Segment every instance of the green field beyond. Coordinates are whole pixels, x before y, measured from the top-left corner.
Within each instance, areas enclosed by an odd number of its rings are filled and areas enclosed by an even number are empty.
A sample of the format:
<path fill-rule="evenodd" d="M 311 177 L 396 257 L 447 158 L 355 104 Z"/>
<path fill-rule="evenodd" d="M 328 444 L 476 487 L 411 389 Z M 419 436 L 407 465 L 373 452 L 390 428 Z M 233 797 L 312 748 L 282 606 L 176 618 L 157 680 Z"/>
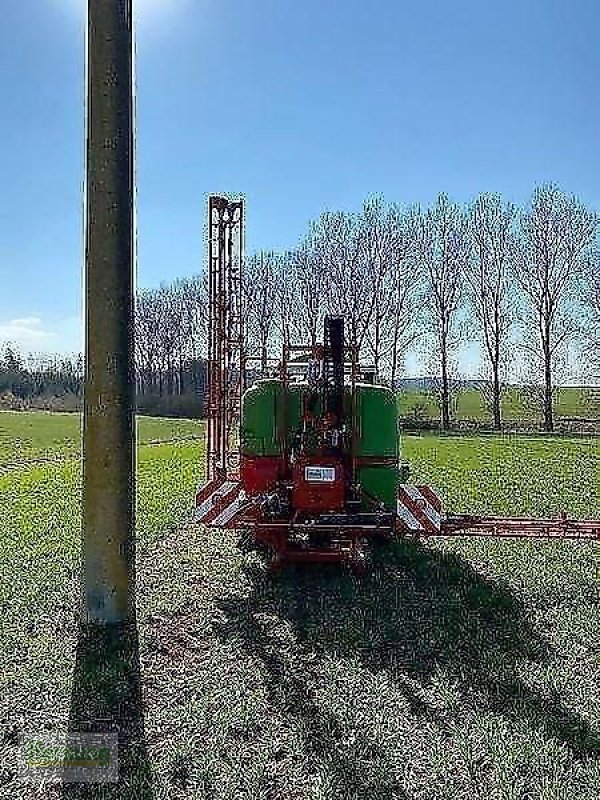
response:
<path fill-rule="evenodd" d="M 577 388 L 560 388 L 554 407 L 554 412 L 558 417 L 600 420 L 600 403 L 595 394 L 595 400 L 588 390 Z M 412 417 L 416 414 L 426 418 L 439 419 L 439 408 L 431 394 L 423 391 L 411 390 L 399 392 L 398 405 L 400 413 L 403 417 Z M 480 392 L 476 389 L 468 389 L 458 393 L 452 415 L 456 420 L 467 419 L 489 422 L 493 419 L 490 411 L 486 409 Z M 521 395 L 517 389 L 510 387 L 503 396 L 501 407 L 503 420 L 507 422 L 521 421 L 530 422 L 541 420 L 541 411 L 535 411 L 524 402 Z"/>
<path fill-rule="evenodd" d="M 277 577 L 266 575 L 257 556 L 239 549 L 235 534 L 210 531 L 184 522 L 204 468 L 203 422 L 141 418 L 138 427 L 137 534 L 138 616 L 145 714 L 145 741 L 129 788 L 93 796 L 175 798 L 340 798 L 436 800 L 483 797 L 495 800 L 595 800 L 600 794 L 600 689 L 598 679 L 598 545 L 588 542 L 468 541 L 401 542 L 377 550 L 371 570 L 360 581 L 340 569 L 292 569 Z M 0 797 L 59 797 L 50 790 L 23 783 L 18 766 L 18 736 L 64 730 L 69 714 L 75 658 L 81 499 L 80 420 L 78 414 L 0 413 Z M 411 481 L 436 485 L 450 511 L 545 515 L 564 510 L 577 517 L 600 518 L 600 456 L 598 439 L 405 435 L 402 454 L 411 464 Z M 151 773 L 152 795 L 142 786 Z"/>

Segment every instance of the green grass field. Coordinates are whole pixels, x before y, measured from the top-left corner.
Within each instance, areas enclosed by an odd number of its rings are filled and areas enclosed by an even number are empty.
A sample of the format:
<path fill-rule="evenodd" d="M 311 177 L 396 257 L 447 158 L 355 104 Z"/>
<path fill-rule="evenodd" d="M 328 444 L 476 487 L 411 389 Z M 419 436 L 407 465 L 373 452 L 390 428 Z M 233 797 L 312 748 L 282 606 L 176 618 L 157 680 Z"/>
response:
<path fill-rule="evenodd" d="M 55 460 L 63 461 L 67 458 L 77 456 L 81 448 L 81 417 L 77 414 L 34 411 L 17 413 L 3 412 L 0 416 L 0 471 L 13 467 L 19 468 L 34 461 L 42 462 Z M 195 421 L 143 417 L 138 420 L 137 435 L 139 444 L 188 439 L 199 436 L 200 423 Z"/>
<path fill-rule="evenodd" d="M 554 410 L 558 417 L 576 417 L 596 420 L 600 420 L 600 403 L 592 401 L 584 390 L 576 388 L 560 388 Z M 439 410 L 435 401 L 429 393 L 420 391 L 406 391 L 400 393 L 398 403 L 401 416 L 413 417 L 416 409 L 426 418 L 439 419 Z M 485 408 L 479 391 L 475 389 L 467 389 L 458 395 L 453 415 L 457 419 L 471 419 L 490 422 L 492 418 L 491 413 Z M 541 419 L 541 413 L 532 411 L 523 401 L 516 389 L 509 388 L 502 399 L 502 417 L 504 421 L 533 421 Z"/>
<path fill-rule="evenodd" d="M 127 785 L 82 796 L 178 798 L 365 798 L 496 798 L 504 800 L 594 798 L 600 794 L 600 690 L 597 678 L 600 633 L 597 544 L 440 540 L 434 543 L 407 541 L 376 550 L 371 571 L 360 580 L 339 569 L 291 569 L 276 577 L 265 574 L 259 558 L 238 548 L 236 537 L 182 522 L 202 473 L 202 423 L 141 419 L 138 434 L 138 624 L 145 724 Z M 0 797 L 60 797 L 59 790 L 25 783 L 18 768 L 19 737 L 64 730 L 77 693 L 72 677 L 78 649 L 74 611 L 77 597 L 81 483 L 79 416 L 0 413 L 0 496 L 2 504 L 0 551 Z M 439 486 L 449 509 L 542 515 L 564 509 L 575 516 L 600 517 L 600 455 L 597 439 L 441 436 L 404 436 L 402 455 L 412 463 L 412 478 Z"/>

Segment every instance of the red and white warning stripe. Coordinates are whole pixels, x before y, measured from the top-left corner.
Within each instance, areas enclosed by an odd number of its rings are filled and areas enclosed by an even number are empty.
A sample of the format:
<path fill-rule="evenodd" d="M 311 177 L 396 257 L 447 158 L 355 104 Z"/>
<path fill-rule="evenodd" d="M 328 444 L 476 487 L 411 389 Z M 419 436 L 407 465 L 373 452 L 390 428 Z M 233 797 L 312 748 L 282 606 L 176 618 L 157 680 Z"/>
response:
<path fill-rule="evenodd" d="M 238 513 L 246 507 L 247 503 L 242 495 L 239 492 L 235 499 L 223 508 L 223 510 L 211 521 L 207 523 L 214 527 L 234 527 Z"/>
<path fill-rule="evenodd" d="M 204 523 L 208 523 L 215 519 L 224 509 L 231 502 L 237 497 L 241 484 L 237 481 L 232 481 L 221 478 L 214 480 L 201 489 L 196 496 L 196 508 L 194 516 L 196 520 Z"/>
<path fill-rule="evenodd" d="M 238 513 L 245 510 L 248 505 L 247 501 L 242 490 L 241 482 L 236 480 L 227 480 L 222 478 L 214 480 L 198 491 L 196 498 L 196 507 L 194 515 L 195 521 L 214 527 L 228 528 L 234 526 Z"/>
<path fill-rule="evenodd" d="M 224 478 L 216 478 L 203 485 L 199 485 L 197 489 L 195 500 L 196 507 L 198 508 L 209 499 L 208 498 L 224 483 Z"/>
<path fill-rule="evenodd" d="M 440 533 L 441 527 L 441 500 L 430 486 L 401 484 L 399 487 L 397 505 L 397 515 L 405 528 L 412 531 L 420 531 L 428 533 Z"/>

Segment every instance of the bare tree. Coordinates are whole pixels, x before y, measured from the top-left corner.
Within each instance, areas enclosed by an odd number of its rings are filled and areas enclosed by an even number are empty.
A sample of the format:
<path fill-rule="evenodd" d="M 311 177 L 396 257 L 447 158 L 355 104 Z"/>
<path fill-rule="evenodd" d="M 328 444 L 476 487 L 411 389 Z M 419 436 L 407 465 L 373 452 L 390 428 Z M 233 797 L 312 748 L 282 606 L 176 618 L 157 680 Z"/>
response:
<path fill-rule="evenodd" d="M 324 317 L 328 310 L 330 276 L 324 268 L 324 239 L 320 225 L 313 222 L 307 235 L 290 257 L 291 284 L 294 288 L 293 295 L 295 302 L 291 310 L 296 318 L 295 331 L 301 339 L 306 339 L 313 347 L 320 338 Z"/>
<path fill-rule="evenodd" d="M 249 257 L 245 269 L 243 287 L 247 312 L 247 330 L 252 350 L 257 351 L 262 376 L 267 373 L 269 352 L 275 328 L 277 307 L 277 288 L 276 284 L 278 260 L 276 254 L 272 252 L 261 252 Z"/>
<path fill-rule="evenodd" d="M 544 430 L 554 430 L 553 405 L 553 375 L 557 360 L 564 354 L 565 347 L 578 331 L 579 326 L 574 313 L 574 296 L 578 280 L 590 256 L 599 222 L 598 215 L 588 209 L 574 196 L 568 197 L 554 185 L 543 185 L 534 191 L 530 208 L 521 218 L 521 242 L 516 251 L 515 272 L 526 302 L 526 311 L 522 319 L 526 337 L 523 346 L 542 373 Z"/>
<path fill-rule="evenodd" d="M 424 213 L 417 209 L 412 213 L 416 215 L 417 247 L 415 269 L 423 269 L 427 282 L 427 290 L 424 297 L 430 331 L 433 335 L 436 348 L 434 356 L 439 368 L 441 417 L 442 429 L 447 430 L 450 425 L 450 379 L 451 357 L 459 342 L 457 327 L 457 313 L 462 297 L 463 281 L 470 255 L 470 246 L 468 217 L 457 204 L 450 201 L 446 194 L 440 194 L 434 206 Z"/>
<path fill-rule="evenodd" d="M 414 238 L 407 222 L 407 217 L 398 206 L 385 206 L 382 199 L 378 198 L 365 204 L 363 212 L 367 257 L 370 261 L 369 273 L 377 277 L 373 282 L 373 308 L 371 322 L 366 331 L 365 338 L 377 375 L 380 380 L 385 369 L 393 388 L 399 371 L 401 354 L 417 338 L 418 330 L 415 304 L 421 282 L 415 278 L 409 257 L 414 249 Z"/>
<path fill-rule="evenodd" d="M 291 251 L 277 256 L 275 260 L 275 339 L 278 346 L 282 345 L 288 347 L 292 342 L 292 338 L 297 329 L 300 309 L 299 294 L 297 285 L 300 275 L 294 267 L 295 263 L 295 254 Z"/>
<path fill-rule="evenodd" d="M 501 197 L 496 194 L 481 194 L 470 208 L 469 216 L 473 248 L 465 275 L 468 283 L 470 300 L 479 325 L 483 344 L 483 351 L 487 366 L 484 384 L 482 389 L 484 400 L 488 400 L 492 412 L 494 429 L 501 429 L 501 395 L 506 376 L 508 334 L 514 318 L 512 299 L 511 262 L 514 255 L 516 208 L 510 203 L 503 204 Z"/>
<path fill-rule="evenodd" d="M 371 287 L 372 301 L 365 304 L 365 311 L 372 306 L 369 323 L 365 329 L 365 343 L 373 358 L 373 365 L 378 379 L 380 374 L 387 330 L 386 326 L 392 307 L 392 299 L 389 291 L 393 268 L 392 243 L 393 231 L 387 218 L 387 211 L 382 198 L 376 197 L 364 203 L 362 215 L 359 219 L 362 237 L 362 254 L 364 261 L 365 284 L 367 273 L 375 278 Z"/>
<path fill-rule="evenodd" d="M 345 319 L 348 344 L 359 353 L 368 323 L 368 316 L 366 309 L 368 303 L 367 290 L 361 248 L 361 233 L 358 215 L 342 212 L 327 212 L 320 217 L 317 224 L 317 252 L 321 262 L 321 269 L 329 276 L 326 310 L 330 313 L 341 314 Z"/>
<path fill-rule="evenodd" d="M 181 281 L 180 287 L 183 297 L 186 318 L 185 325 L 187 340 L 187 355 L 191 358 L 206 357 L 208 352 L 208 275 L 204 272 Z"/>
<path fill-rule="evenodd" d="M 156 293 L 150 290 L 143 290 L 137 293 L 135 312 L 135 343 L 138 380 L 138 390 L 142 395 L 147 391 L 152 391 L 158 368 L 158 343 L 155 335 L 157 322 Z"/>
<path fill-rule="evenodd" d="M 200 369 L 202 360 L 207 358 L 208 352 L 208 277 L 206 272 L 183 280 L 179 282 L 179 290 L 181 295 L 182 311 L 182 337 L 183 341 L 181 353 L 185 364 L 189 364 L 189 379 L 196 394 L 201 394 L 201 389 L 206 389 L 201 378 L 206 373 Z"/>
<path fill-rule="evenodd" d="M 167 394 L 172 395 L 178 393 L 177 378 L 177 369 L 182 341 L 181 337 L 182 313 L 179 294 L 175 283 L 161 288 L 162 322 L 160 336 L 163 351 L 167 384 Z"/>
<path fill-rule="evenodd" d="M 586 383 L 591 382 L 600 383 L 600 252 L 596 251 L 590 255 L 582 272 L 580 285 L 581 289 L 580 295 L 583 308 L 583 327 L 581 339 L 582 350 L 581 357 L 583 376 Z"/>
<path fill-rule="evenodd" d="M 389 363 L 390 386 L 394 388 L 403 369 L 404 355 L 408 349 L 417 342 L 422 335 L 419 312 L 422 297 L 421 284 L 419 277 L 411 273 L 408 266 L 409 262 L 405 260 L 396 265 L 392 278 L 390 296 L 393 300 L 388 328 L 388 334 L 389 347 L 383 356 Z"/>
<path fill-rule="evenodd" d="M 312 227 L 311 248 L 314 269 L 321 269 L 325 288 L 322 305 L 325 312 L 343 315 L 345 319 L 348 344 L 359 358 L 367 342 L 367 333 L 372 324 L 377 299 L 381 297 L 380 290 L 389 262 L 389 257 L 385 250 L 385 234 L 381 223 L 383 219 L 381 201 L 377 199 L 365 203 L 361 213 L 331 212 L 324 213 Z M 313 320 L 317 318 L 313 313 Z"/>

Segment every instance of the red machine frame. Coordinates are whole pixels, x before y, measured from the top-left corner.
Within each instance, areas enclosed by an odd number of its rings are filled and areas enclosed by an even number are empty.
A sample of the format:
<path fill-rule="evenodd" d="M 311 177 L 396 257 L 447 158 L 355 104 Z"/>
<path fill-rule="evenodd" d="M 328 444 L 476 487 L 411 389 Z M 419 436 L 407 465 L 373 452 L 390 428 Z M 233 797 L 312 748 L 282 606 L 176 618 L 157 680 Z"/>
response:
<path fill-rule="evenodd" d="M 343 512 L 326 514 L 320 519 L 318 531 L 328 538 L 328 547 L 297 546 L 297 542 L 315 531 L 313 520 L 297 511 L 288 519 L 269 519 L 262 497 L 245 497 L 241 480 L 241 453 L 238 433 L 241 416 L 241 399 L 245 388 L 247 365 L 253 361 L 245 349 L 242 273 L 243 263 L 243 201 L 212 195 L 209 200 L 209 337 L 206 471 L 208 483 L 198 489 L 196 497 L 196 519 L 210 527 L 250 529 L 254 539 L 272 550 L 274 566 L 286 561 L 347 561 L 355 566 L 363 563 L 366 543 L 372 537 L 387 538 L 394 536 L 481 536 L 576 539 L 600 539 L 600 521 L 568 519 L 563 512 L 558 519 L 515 518 L 442 513 L 441 500 L 431 487 L 400 484 L 397 511 L 381 511 L 379 515 Z M 325 364 L 326 340 L 323 345 L 285 345 L 278 370 L 282 398 L 286 396 L 292 368 L 307 368 L 314 362 Z M 373 372 L 359 367 L 358 353 L 344 346 L 341 370 L 350 374 L 350 415 L 353 419 L 356 385 L 362 372 Z M 281 475 L 290 490 L 292 477 L 288 458 L 284 403 L 280 412 Z M 356 482 L 356 431 L 352 427 L 349 472 L 352 485 Z M 292 354 L 305 355 L 304 361 L 292 360 Z"/>

